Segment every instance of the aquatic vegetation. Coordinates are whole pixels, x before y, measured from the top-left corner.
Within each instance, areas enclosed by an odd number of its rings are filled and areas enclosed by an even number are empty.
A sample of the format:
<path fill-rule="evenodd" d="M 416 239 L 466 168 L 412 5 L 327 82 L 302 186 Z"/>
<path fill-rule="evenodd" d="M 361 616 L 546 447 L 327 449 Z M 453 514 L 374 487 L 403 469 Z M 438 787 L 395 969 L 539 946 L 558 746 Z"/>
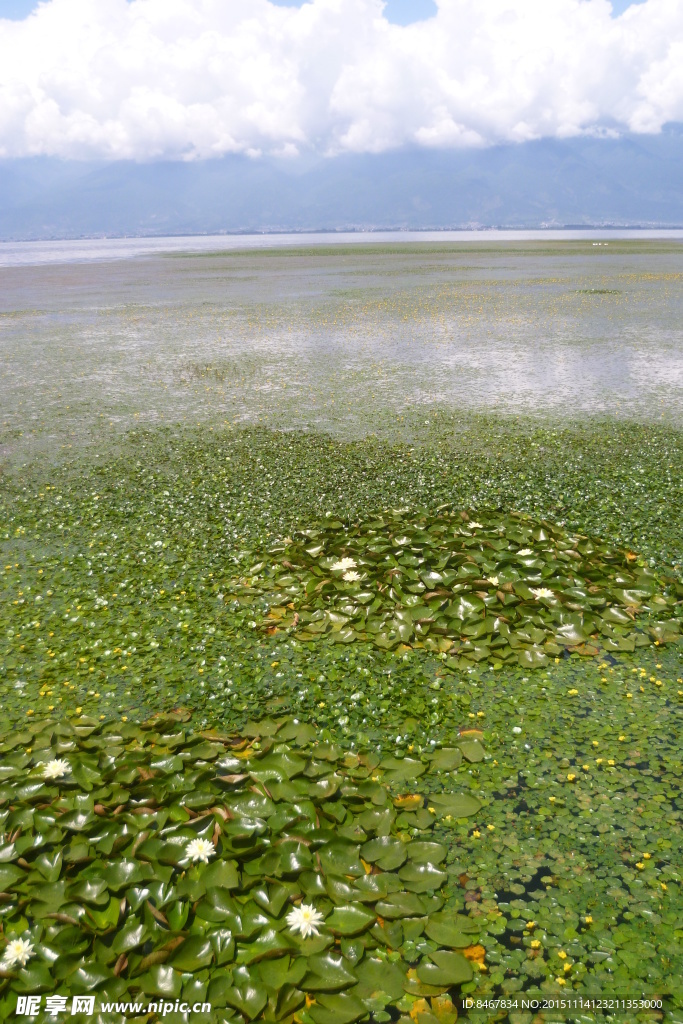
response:
<path fill-rule="evenodd" d="M 234 1020 L 287 1019 L 305 1005 L 314 1024 L 348 1024 L 415 997 L 443 997 L 472 979 L 479 924 L 472 916 L 444 913 L 447 847 L 429 837 L 438 819 L 462 822 L 482 806 L 474 796 L 446 788 L 425 796 L 414 792 L 414 780 L 431 770 L 439 778 L 462 759 L 480 759 L 471 741 L 404 761 L 370 752 L 351 752 L 319 740 L 315 729 L 290 717 L 250 724 L 238 733 L 188 732 L 187 713 L 179 711 L 136 725 L 80 718 L 39 724 L 1 744 L 0 810 L 5 831 L 0 853 L 5 944 L 0 999 L 3 1020 L 19 992 L 98 993 L 99 1000 L 162 996 L 232 1008 Z M 68 779 L 58 786 L 41 771 L 46 755 L 54 764 L 57 753 L 71 765 Z"/>
<path fill-rule="evenodd" d="M 388 650 L 402 644 L 443 653 L 450 668 L 467 667 L 468 662 L 490 661 L 498 667 L 509 660 L 530 668 L 546 664 L 549 657 L 571 652 L 594 655 L 607 651 L 629 651 L 652 642 L 678 641 L 683 610 L 683 588 L 674 577 L 660 577 L 632 552 L 615 549 L 604 542 L 517 514 L 477 513 L 484 523 L 475 522 L 468 513 L 445 508 L 431 514 L 392 509 L 368 520 L 343 522 L 331 517 L 273 545 L 243 579 L 225 589 L 240 601 L 251 605 L 256 596 L 267 598 L 269 609 L 261 627 L 270 635 L 284 628 L 303 642 L 326 637 L 343 644 L 362 639 Z M 341 572 L 352 564 L 360 569 Z"/>

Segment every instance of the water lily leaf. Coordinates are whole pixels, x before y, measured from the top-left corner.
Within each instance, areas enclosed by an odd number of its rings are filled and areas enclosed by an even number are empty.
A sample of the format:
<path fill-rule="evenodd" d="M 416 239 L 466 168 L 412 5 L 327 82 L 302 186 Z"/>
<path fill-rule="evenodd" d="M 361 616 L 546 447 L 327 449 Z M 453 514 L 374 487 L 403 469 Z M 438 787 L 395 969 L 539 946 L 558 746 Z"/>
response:
<path fill-rule="evenodd" d="M 440 864 L 447 857 L 447 849 L 440 843 L 424 841 L 414 841 L 406 845 L 406 848 L 409 859 L 416 864 L 424 864 L 428 863 L 434 865 Z"/>
<path fill-rule="evenodd" d="M 436 890 L 447 881 L 447 874 L 430 863 L 415 863 L 411 861 L 399 870 L 399 877 L 407 890 L 418 893 Z"/>
<path fill-rule="evenodd" d="M 174 969 L 183 972 L 193 972 L 209 965 L 214 960 L 214 949 L 210 939 L 198 936 L 188 936 L 174 952 L 171 962 Z"/>
<path fill-rule="evenodd" d="M 114 952 L 118 954 L 134 949 L 143 944 L 149 936 L 149 930 L 144 923 L 132 917 L 115 936 L 111 947 Z"/>
<path fill-rule="evenodd" d="M 253 1020 L 261 1013 L 267 1002 L 267 994 L 259 981 L 249 981 L 228 988 L 224 994 L 226 1002 L 240 1011 L 249 1020 Z M 208 993 L 211 997 L 212 988 L 211 986 Z"/>
<path fill-rule="evenodd" d="M 359 934 L 375 923 L 376 918 L 374 914 L 361 905 L 357 904 L 349 904 L 335 907 L 334 911 L 325 921 L 325 927 L 334 934 L 346 937 Z"/>
<path fill-rule="evenodd" d="M 203 881 L 206 888 L 219 888 L 228 890 L 237 888 L 239 885 L 239 875 L 236 862 L 232 860 L 226 860 L 222 859 L 211 862 L 203 871 Z"/>
<path fill-rule="evenodd" d="M 443 794 L 430 794 L 430 805 L 434 807 L 439 818 L 450 816 L 457 819 L 471 816 L 480 810 L 481 804 L 478 799 L 468 794 L 460 793 L 445 793 Z"/>
<path fill-rule="evenodd" d="M 476 739 L 470 740 L 462 740 L 459 745 L 462 754 L 469 763 L 477 763 L 483 760 L 485 753 L 483 745 Z"/>
<path fill-rule="evenodd" d="M 364 874 L 364 870 L 360 861 L 360 846 L 356 844 L 339 842 L 332 842 L 322 847 L 318 854 L 322 869 L 326 873 L 344 876 L 360 876 Z"/>
<path fill-rule="evenodd" d="M 389 895 L 386 900 L 379 901 L 375 906 L 377 916 L 391 920 L 420 916 L 427 912 L 423 900 L 418 894 L 411 892 L 397 892 Z"/>
<path fill-rule="evenodd" d="M 417 977 L 424 983 L 436 986 L 444 985 L 449 986 L 462 984 L 471 980 L 473 976 L 473 970 L 469 961 L 459 953 L 441 950 L 437 950 L 430 955 L 432 962 L 423 960 L 417 968 Z"/>
<path fill-rule="evenodd" d="M 458 768 L 462 761 L 462 750 L 460 746 L 455 748 L 442 748 L 436 751 L 431 758 L 430 766 L 430 770 L 441 771 L 453 771 Z"/>
<path fill-rule="evenodd" d="M 250 964 L 263 960 L 283 956 L 297 949 L 296 943 L 286 932 L 278 931 L 273 928 L 265 928 L 254 940 L 246 944 L 241 944 L 237 959 L 239 963 Z"/>
<path fill-rule="evenodd" d="M 458 915 L 454 915 L 443 913 L 438 913 L 430 916 L 429 920 L 425 928 L 426 935 L 441 946 L 456 948 L 466 948 L 472 944 L 472 936 L 478 934 L 479 930 L 476 923 L 469 918 Z"/>
<path fill-rule="evenodd" d="M 305 991 L 316 992 L 336 992 L 356 984 L 356 976 L 349 971 L 343 957 L 328 953 L 309 957 L 307 961 L 308 971 L 299 983 L 300 988 Z"/>
<path fill-rule="evenodd" d="M 364 844 L 361 851 L 362 858 L 369 863 L 375 863 L 384 871 L 392 871 L 404 864 L 408 856 L 406 845 L 400 840 L 390 836 L 381 836 Z"/>
<path fill-rule="evenodd" d="M 367 1010 L 363 1002 L 355 996 L 345 992 L 334 994 L 321 994 L 308 1011 L 315 1024 L 351 1024 L 367 1015 Z"/>

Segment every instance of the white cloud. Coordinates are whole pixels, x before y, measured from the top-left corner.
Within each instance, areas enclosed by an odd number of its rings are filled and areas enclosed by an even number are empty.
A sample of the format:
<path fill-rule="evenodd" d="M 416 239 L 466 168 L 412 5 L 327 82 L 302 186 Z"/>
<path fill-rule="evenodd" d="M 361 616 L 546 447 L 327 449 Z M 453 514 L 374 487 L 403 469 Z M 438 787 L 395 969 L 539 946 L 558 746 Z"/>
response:
<path fill-rule="evenodd" d="M 405 145 L 457 147 L 618 130 L 656 132 L 669 121 L 683 121 L 683 3 L 679 0 L 647 0 L 612 19 L 609 0 L 439 0 L 436 17 L 408 27 L 393 26 L 383 18 L 383 0 L 312 0 L 299 9 L 279 7 L 262 0 L 47 0 L 24 22 L 0 21 L 0 157 L 47 154 L 68 158 L 197 159 L 229 153 L 376 152 Z"/>

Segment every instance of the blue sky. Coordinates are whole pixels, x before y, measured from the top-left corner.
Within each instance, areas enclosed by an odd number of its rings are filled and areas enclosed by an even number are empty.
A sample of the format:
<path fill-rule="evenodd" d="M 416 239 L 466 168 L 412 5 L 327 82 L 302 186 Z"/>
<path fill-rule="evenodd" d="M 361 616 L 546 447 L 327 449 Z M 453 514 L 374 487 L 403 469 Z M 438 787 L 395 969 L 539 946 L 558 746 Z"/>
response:
<path fill-rule="evenodd" d="M 389 20 L 397 24 L 408 24 L 428 17 L 434 13 L 436 9 L 435 0 L 387 0 L 386 15 Z M 0 0 L 0 16 L 19 20 L 25 18 L 37 5 L 36 0 Z M 612 0 L 612 5 L 615 16 L 620 14 L 635 2 L 643 2 L 643 0 Z M 305 0 L 272 0 L 282 6 L 301 6 Z"/>

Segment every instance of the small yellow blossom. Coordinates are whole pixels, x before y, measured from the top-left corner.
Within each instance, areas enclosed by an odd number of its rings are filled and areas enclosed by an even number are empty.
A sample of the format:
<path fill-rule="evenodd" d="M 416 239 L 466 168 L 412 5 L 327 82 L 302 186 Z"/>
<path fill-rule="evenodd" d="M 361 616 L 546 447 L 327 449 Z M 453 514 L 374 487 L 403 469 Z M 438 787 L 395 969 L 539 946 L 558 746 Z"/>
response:
<path fill-rule="evenodd" d="M 564 985 L 567 983 L 566 982 L 565 978 L 560 976 L 555 979 L 558 984 L 560 985 Z"/>
<path fill-rule="evenodd" d="M 564 968 L 563 968 L 566 973 L 570 972 L 572 968 L 572 965 L 570 964 L 564 964 Z"/>
<path fill-rule="evenodd" d="M 594 747 L 598 747 L 599 745 L 599 741 L 595 740 L 591 742 Z"/>
<path fill-rule="evenodd" d="M 436 811 L 434 807 L 432 806 L 430 806 L 427 808 L 429 813 L 436 814 Z"/>
<path fill-rule="evenodd" d="M 584 919 L 585 924 L 589 925 L 593 923 L 593 919 L 591 915 L 587 915 Z"/>
<path fill-rule="evenodd" d="M 568 773 L 567 775 L 567 779 L 570 783 L 571 782 L 575 780 L 576 776 L 574 773 Z"/>
<path fill-rule="evenodd" d="M 632 696 L 633 696 L 631 692 L 627 692 L 626 694 L 626 698 L 632 698 Z"/>
<path fill-rule="evenodd" d="M 536 926 L 536 922 L 534 921 L 530 921 L 526 923 L 526 928 L 529 930 L 533 930 Z"/>
<path fill-rule="evenodd" d="M 484 717 L 485 713 L 483 711 L 479 711 L 478 713 L 477 711 L 477 717 Z"/>
<path fill-rule="evenodd" d="M 496 830 L 495 829 L 495 826 L 492 824 L 488 824 L 487 826 L 487 830 L 492 831 Z"/>
<path fill-rule="evenodd" d="M 645 866 L 643 862 L 636 862 L 636 868 L 638 868 L 640 870 L 644 869 L 644 865 Z"/>
<path fill-rule="evenodd" d="M 555 802 L 556 798 L 555 796 L 550 796 L 549 798 L 549 802 Z"/>
<path fill-rule="evenodd" d="M 600 764 L 603 763 L 604 758 L 597 758 L 596 760 L 596 764 Z"/>
<path fill-rule="evenodd" d="M 481 835 L 480 831 L 476 830 L 475 829 L 472 833 L 472 837 L 477 838 L 479 838 Z"/>
<path fill-rule="evenodd" d="M 318 707 L 322 708 L 326 706 L 325 702 L 323 701 L 322 701 L 318 703 Z"/>
<path fill-rule="evenodd" d="M 619 741 L 622 742 L 626 740 L 626 736 L 624 735 L 620 735 L 618 738 Z"/>
<path fill-rule="evenodd" d="M 128 719 L 128 717 L 126 716 L 122 716 L 121 720 L 124 722 L 126 722 Z"/>
<path fill-rule="evenodd" d="M 34 714 L 34 713 L 33 709 L 28 709 L 26 713 L 29 716 Z"/>
<path fill-rule="evenodd" d="M 533 939 L 530 944 L 531 948 L 537 949 L 541 947 L 541 941 L 537 939 Z"/>
<path fill-rule="evenodd" d="M 588 771 L 589 770 L 589 766 L 588 764 L 585 764 L 581 766 L 584 771 Z"/>
<path fill-rule="evenodd" d="M 667 891 L 668 889 L 668 885 L 667 887 L 666 883 L 660 882 L 660 886 L 663 891 Z"/>
<path fill-rule="evenodd" d="M 578 695 L 579 691 L 578 689 L 574 688 L 568 691 L 568 696 L 573 696 Z"/>
<path fill-rule="evenodd" d="M 76 707 L 75 712 L 76 714 L 80 714 L 82 711 L 82 707 L 78 706 L 80 707 Z"/>
<path fill-rule="evenodd" d="M 615 764 L 615 760 L 613 759 L 608 759 L 608 765 L 610 766 L 614 766 Z"/>
<path fill-rule="evenodd" d="M 567 955 L 565 951 L 561 950 L 557 954 L 559 958 L 563 960 L 566 959 Z"/>

